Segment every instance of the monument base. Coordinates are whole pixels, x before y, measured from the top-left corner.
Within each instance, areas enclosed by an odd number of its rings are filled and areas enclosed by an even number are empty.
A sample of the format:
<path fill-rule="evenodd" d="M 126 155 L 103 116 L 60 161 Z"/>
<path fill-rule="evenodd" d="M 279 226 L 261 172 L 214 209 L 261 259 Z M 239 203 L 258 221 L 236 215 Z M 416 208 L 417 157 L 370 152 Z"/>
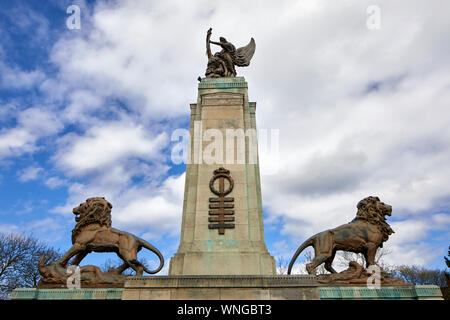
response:
<path fill-rule="evenodd" d="M 189 275 L 187 276 L 198 275 L 269 275 L 274 276 L 276 273 L 276 267 L 274 258 L 269 253 L 253 252 L 188 252 L 183 254 L 178 253 L 173 256 L 170 261 L 169 276 Z"/>
<path fill-rule="evenodd" d="M 320 299 L 316 281 L 314 276 L 263 276 L 255 275 L 253 276 L 220 275 L 216 276 L 166 276 L 144 277 L 132 277 L 126 282 L 122 298 L 124 300 L 318 300 Z"/>
<path fill-rule="evenodd" d="M 237 276 L 195 276 L 191 277 L 187 276 L 167 277 L 131 277 L 124 288 L 115 288 L 47 289 L 25 288 L 15 289 L 11 295 L 11 300 L 181 300 L 274 300 L 278 299 L 291 300 L 437 300 L 444 300 L 440 288 L 434 285 L 424 285 L 397 287 L 382 287 L 378 289 L 372 289 L 365 287 L 317 287 L 314 277 L 304 276 L 255 276 L 251 277 Z"/>

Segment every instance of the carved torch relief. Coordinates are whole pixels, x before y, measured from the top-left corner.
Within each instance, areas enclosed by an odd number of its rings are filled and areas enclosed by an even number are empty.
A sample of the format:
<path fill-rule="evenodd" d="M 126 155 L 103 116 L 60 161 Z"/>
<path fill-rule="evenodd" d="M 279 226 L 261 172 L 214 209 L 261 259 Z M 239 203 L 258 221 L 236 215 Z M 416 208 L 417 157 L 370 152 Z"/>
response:
<path fill-rule="evenodd" d="M 235 223 L 229 223 L 235 221 L 234 214 L 234 197 L 225 197 L 232 192 L 234 185 L 234 181 L 230 175 L 230 171 L 222 167 L 213 172 L 214 174 L 210 181 L 209 185 L 211 192 L 218 196 L 209 198 L 209 220 L 210 224 L 208 226 L 209 229 L 218 229 L 218 233 L 222 236 L 225 232 L 225 229 L 235 228 Z"/>

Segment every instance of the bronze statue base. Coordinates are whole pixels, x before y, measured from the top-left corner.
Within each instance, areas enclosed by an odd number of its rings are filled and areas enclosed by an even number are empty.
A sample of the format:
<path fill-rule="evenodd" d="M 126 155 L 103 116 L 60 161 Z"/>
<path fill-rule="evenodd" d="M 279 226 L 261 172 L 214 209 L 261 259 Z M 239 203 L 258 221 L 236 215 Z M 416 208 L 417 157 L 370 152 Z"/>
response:
<path fill-rule="evenodd" d="M 368 286 L 368 284 L 374 284 L 369 273 L 361 265 L 354 261 L 349 262 L 349 268 L 339 273 L 325 274 L 320 275 L 316 276 L 317 282 L 320 286 L 324 286 L 328 287 L 333 286 Z M 381 287 L 386 286 L 392 287 L 393 286 L 413 286 L 413 284 L 405 282 L 402 279 L 393 277 L 385 272 L 381 271 L 379 284 Z"/>
<path fill-rule="evenodd" d="M 45 266 L 40 265 L 40 272 L 45 275 L 38 283 L 37 288 L 68 288 L 68 284 L 70 284 L 74 287 L 78 286 L 82 288 L 123 288 L 128 276 L 112 271 L 108 272 L 102 272 L 99 267 L 91 265 L 83 266 L 79 268 L 79 283 L 76 283 L 76 275 L 71 272 L 68 272 L 66 268 L 57 263 L 51 263 Z"/>

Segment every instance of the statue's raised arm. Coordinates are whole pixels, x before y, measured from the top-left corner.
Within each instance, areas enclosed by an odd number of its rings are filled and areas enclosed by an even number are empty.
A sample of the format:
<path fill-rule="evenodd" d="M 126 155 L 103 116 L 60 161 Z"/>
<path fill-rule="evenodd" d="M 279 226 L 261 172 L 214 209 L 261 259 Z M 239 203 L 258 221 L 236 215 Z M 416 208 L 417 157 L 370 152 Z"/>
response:
<path fill-rule="evenodd" d="M 212 54 L 211 53 L 210 43 L 210 39 L 212 32 L 212 28 L 210 28 L 207 33 L 206 42 L 206 49 L 207 47 L 206 53 L 209 61 L 210 58 L 211 59 Z"/>
<path fill-rule="evenodd" d="M 244 67 L 249 65 L 254 54 L 256 45 L 254 39 L 252 38 L 247 46 L 236 49 L 232 43 L 228 42 L 225 38 L 221 37 L 219 38 L 219 42 L 211 41 L 212 28 L 210 28 L 207 33 L 206 42 L 206 52 L 208 59 L 207 69 L 205 74 L 207 78 L 234 77 L 236 76 L 235 66 Z M 211 44 L 220 46 L 223 50 L 212 55 L 211 50 Z"/>

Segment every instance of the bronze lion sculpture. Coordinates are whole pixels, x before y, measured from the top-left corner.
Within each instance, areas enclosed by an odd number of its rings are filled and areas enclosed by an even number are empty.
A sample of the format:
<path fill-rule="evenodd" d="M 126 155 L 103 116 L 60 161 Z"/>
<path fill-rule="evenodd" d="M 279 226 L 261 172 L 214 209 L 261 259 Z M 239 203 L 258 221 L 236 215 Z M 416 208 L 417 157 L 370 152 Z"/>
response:
<path fill-rule="evenodd" d="M 313 246 L 315 253 L 315 257 L 306 267 L 308 274 L 314 274 L 317 267 L 325 262 L 325 269 L 331 273 L 338 273 L 333 269 L 332 264 L 336 251 L 340 250 L 358 253 L 362 253 L 366 261 L 366 267 L 375 264 L 375 257 L 377 250 L 383 246 L 383 242 L 387 241 L 389 236 L 394 232 L 386 221 L 385 216 L 391 216 L 392 210 L 391 206 L 381 202 L 379 198 L 370 196 L 360 201 L 357 206 L 358 211 L 354 220 L 337 228 L 324 231 L 313 236 L 306 240 L 297 250 L 291 260 L 288 269 L 288 274 L 291 274 L 292 268 L 300 253 L 308 247 Z"/>
<path fill-rule="evenodd" d="M 111 213 L 112 205 L 103 198 L 90 198 L 73 210 L 77 224 L 72 231 L 72 246 L 56 263 L 63 267 L 65 267 L 71 258 L 75 256 L 71 264 L 78 265 L 86 255 L 92 252 L 114 252 L 125 262 L 118 268 L 109 271 L 120 274 L 130 266 L 140 277 L 145 272 L 150 274 L 154 274 L 160 271 L 164 264 L 164 259 L 160 251 L 148 242 L 129 233 L 111 227 Z M 143 247 L 151 251 L 157 255 L 160 261 L 159 267 L 155 270 L 149 270 L 137 260 L 137 254 Z"/>

